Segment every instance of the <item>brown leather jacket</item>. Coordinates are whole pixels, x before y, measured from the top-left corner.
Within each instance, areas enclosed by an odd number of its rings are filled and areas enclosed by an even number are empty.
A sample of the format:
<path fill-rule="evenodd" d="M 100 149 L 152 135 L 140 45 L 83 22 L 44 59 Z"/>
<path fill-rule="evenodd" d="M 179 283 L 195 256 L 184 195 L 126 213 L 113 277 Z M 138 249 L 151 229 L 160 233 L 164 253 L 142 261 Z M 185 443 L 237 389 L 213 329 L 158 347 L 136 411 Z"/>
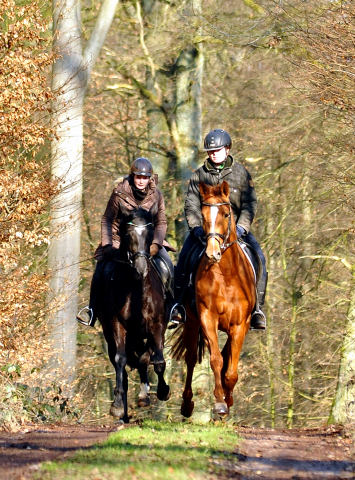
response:
<path fill-rule="evenodd" d="M 133 195 L 132 188 L 129 182 L 129 177 L 126 178 L 115 187 L 110 198 L 101 221 L 101 242 L 95 253 L 95 257 L 99 262 L 103 257 L 103 246 L 110 245 L 118 249 L 120 245 L 120 223 L 122 218 L 139 207 L 151 212 L 154 222 L 154 233 L 153 242 L 162 247 L 166 233 L 167 228 L 167 224 L 165 212 L 165 206 L 162 194 L 156 186 L 155 179 L 153 175 L 148 184 L 148 193 L 141 203 L 139 204 Z"/>

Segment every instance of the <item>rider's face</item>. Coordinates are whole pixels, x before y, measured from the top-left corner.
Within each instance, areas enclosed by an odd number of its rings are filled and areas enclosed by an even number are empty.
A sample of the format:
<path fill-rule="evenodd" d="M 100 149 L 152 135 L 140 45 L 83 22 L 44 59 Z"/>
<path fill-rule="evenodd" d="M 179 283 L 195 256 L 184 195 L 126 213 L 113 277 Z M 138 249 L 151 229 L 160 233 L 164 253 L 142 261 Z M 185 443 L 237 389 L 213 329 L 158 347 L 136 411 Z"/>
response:
<path fill-rule="evenodd" d="M 144 190 L 147 185 L 149 181 L 149 177 L 148 177 L 144 175 L 134 175 L 134 183 L 137 189 L 142 190 Z"/>
<path fill-rule="evenodd" d="M 218 164 L 219 164 L 223 163 L 228 155 L 229 151 L 229 148 L 223 147 L 217 150 L 212 150 L 208 151 L 208 154 L 213 163 Z"/>

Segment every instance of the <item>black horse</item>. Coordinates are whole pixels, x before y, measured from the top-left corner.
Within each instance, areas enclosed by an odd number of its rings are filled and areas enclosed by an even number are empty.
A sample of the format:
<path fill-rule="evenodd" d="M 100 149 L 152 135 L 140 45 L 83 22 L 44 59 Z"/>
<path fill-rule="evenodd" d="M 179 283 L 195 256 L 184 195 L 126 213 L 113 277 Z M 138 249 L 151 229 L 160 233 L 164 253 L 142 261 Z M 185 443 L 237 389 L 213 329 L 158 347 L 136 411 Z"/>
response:
<path fill-rule="evenodd" d="M 125 365 L 138 370 L 141 382 L 138 400 L 138 406 L 148 406 L 150 402 L 149 395 L 148 368 L 149 364 L 154 364 L 154 370 L 158 377 L 157 398 L 163 401 L 170 399 L 170 389 L 163 378 L 166 366 L 163 354 L 164 342 L 164 337 L 167 325 L 166 305 L 163 285 L 157 270 L 153 267 L 149 251 L 153 236 L 152 214 L 142 209 L 138 209 L 122 220 L 120 225 L 121 243 L 119 256 L 115 263 L 109 262 L 104 269 L 101 278 L 102 291 L 99 304 L 98 315 L 108 347 L 109 356 L 116 372 L 116 385 L 114 391 L 114 400 L 111 406 L 110 413 L 128 424 L 127 402 L 128 380 Z"/>

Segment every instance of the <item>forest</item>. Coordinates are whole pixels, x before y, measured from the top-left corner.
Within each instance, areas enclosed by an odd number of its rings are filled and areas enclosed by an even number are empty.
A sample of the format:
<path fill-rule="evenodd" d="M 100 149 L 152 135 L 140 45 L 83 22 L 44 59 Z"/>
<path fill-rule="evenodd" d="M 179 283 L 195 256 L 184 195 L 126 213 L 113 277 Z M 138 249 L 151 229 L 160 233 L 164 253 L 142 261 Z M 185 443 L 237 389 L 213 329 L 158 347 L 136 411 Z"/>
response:
<path fill-rule="evenodd" d="M 192 0 L 58 0 L 51 5 L 40 0 L 0 0 L 0 332 L 0 425 L 16 425 L 29 421 L 46 422 L 56 419 L 99 422 L 107 417 L 114 387 L 114 375 L 100 324 L 92 328 L 77 325 L 76 313 L 88 303 L 91 278 L 95 267 L 94 252 L 100 240 L 101 217 L 115 184 L 129 173 L 131 163 L 139 156 L 150 158 L 164 196 L 168 221 L 168 240 L 179 252 L 187 232 L 184 211 L 185 192 L 192 172 L 204 162 L 203 138 L 213 127 L 227 129 L 233 140 L 231 155 L 250 171 L 258 197 L 258 210 L 252 229 L 266 256 L 269 280 L 266 299 L 267 331 L 250 331 L 244 342 L 231 417 L 238 424 L 277 427 L 310 427 L 333 423 L 355 422 L 355 177 L 354 173 L 355 49 L 354 1 Z M 171 401 L 164 403 L 155 400 L 147 411 L 135 408 L 135 396 L 140 384 L 133 371 L 129 373 L 131 389 L 130 409 L 134 418 L 179 419 L 185 364 L 168 358 L 170 340 L 167 336 L 167 376 L 173 388 Z M 195 372 L 194 387 L 199 399 L 194 418 L 202 422 L 211 419 L 212 376 L 207 356 Z M 151 372 L 152 391 L 157 379 Z M 178 253 L 171 257 L 176 264 Z"/>

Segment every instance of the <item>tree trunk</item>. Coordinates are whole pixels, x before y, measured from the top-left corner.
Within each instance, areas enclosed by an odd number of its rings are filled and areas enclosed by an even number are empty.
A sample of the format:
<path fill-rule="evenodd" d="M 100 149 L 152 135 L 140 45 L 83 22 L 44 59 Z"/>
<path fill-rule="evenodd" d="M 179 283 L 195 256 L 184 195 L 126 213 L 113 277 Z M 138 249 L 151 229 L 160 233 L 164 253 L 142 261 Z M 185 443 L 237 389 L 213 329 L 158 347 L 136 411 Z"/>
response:
<path fill-rule="evenodd" d="M 80 225 L 82 185 L 83 135 L 83 106 L 85 93 L 93 66 L 98 56 L 114 16 L 118 0 L 104 0 L 94 29 L 84 51 L 82 45 L 80 9 L 80 2 L 76 0 L 53 0 L 53 20 L 55 35 L 54 47 L 57 49 L 59 56 L 53 67 L 52 89 L 59 94 L 53 108 L 53 125 L 56 130 L 56 138 L 52 143 L 52 177 L 60 183 L 60 192 L 51 204 L 51 212 L 50 227 L 52 236 L 48 259 L 48 267 L 51 273 L 50 287 L 51 291 L 50 298 L 52 313 L 50 318 L 53 347 L 52 368 L 59 368 L 52 373 L 54 378 L 63 379 L 63 371 L 69 383 L 73 378 L 76 358 L 76 327 L 77 297 L 79 281 L 80 239 Z"/>
<path fill-rule="evenodd" d="M 352 266 L 352 279 L 349 303 L 347 314 L 347 323 L 346 330 L 341 351 L 341 356 L 337 387 L 328 423 L 353 423 L 355 420 L 355 265 Z"/>

